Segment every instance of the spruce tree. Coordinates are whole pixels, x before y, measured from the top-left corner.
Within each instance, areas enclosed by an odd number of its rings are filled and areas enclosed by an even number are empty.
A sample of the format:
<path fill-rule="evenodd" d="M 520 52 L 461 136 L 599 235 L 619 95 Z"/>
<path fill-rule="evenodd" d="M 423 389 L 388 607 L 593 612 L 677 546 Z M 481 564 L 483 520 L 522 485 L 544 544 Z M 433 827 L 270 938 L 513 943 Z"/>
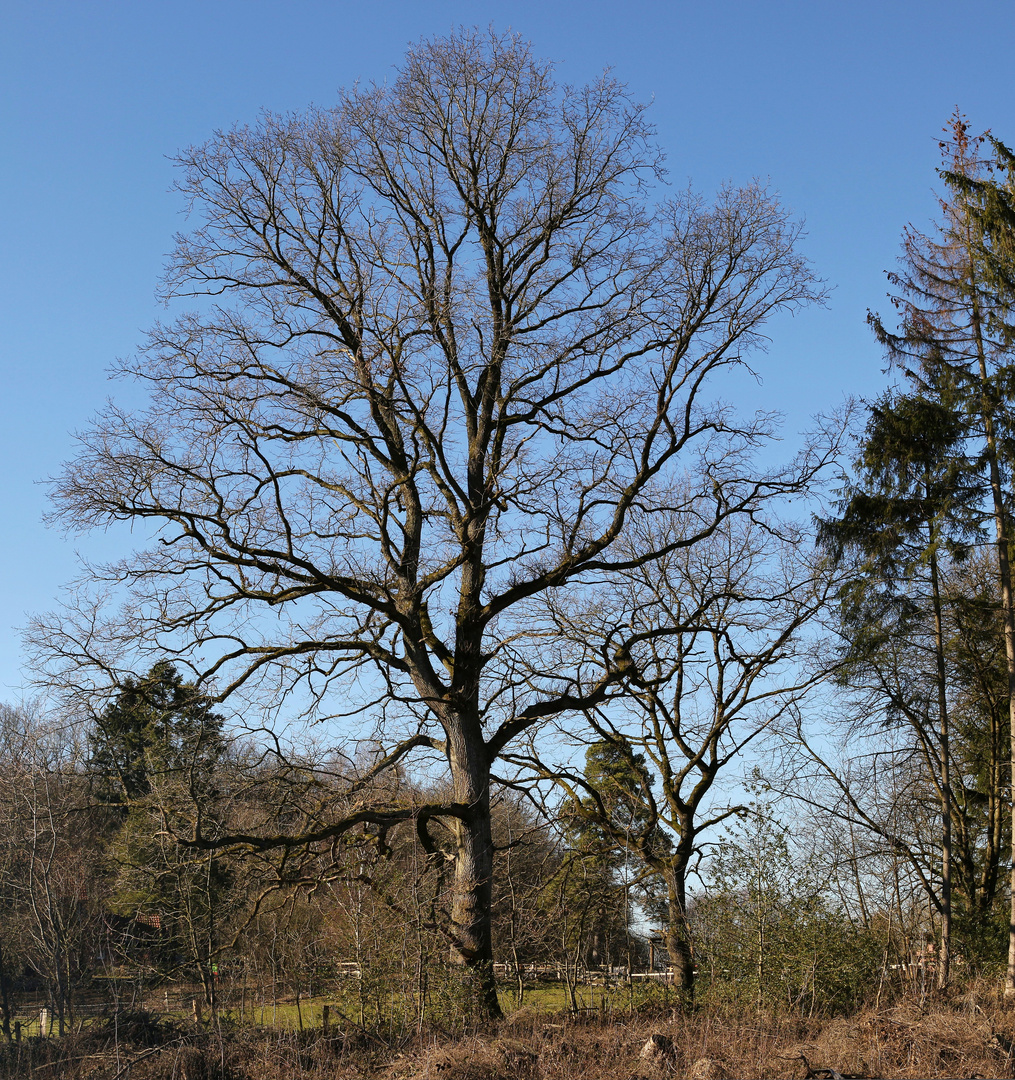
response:
<path fill-rule="evenodd" d="M 850 556 L 855 572 L 841 593 L 843 631 L 849 642 L 843 678 L 875 683 L 888 697 L 888 716 L 910 724 L 940 806 L 941 890 L 931 897 L 941 917 L 941 944 L 937 976 L 940 987 L 948 982 L 951 951 L 952 815 L 951 746 L 941 572 L 943 558 L 962 553 L 971 530 L 970 510 L 978 490 L 968 484 L 968 469 L 963 453 L 966 421 L 949 400 L 948 386 L 937 386 L 937 396 L 886 394 L 873 405 L 856 461 L 857 480 L 845 487 L 838 517 L 820 522 L 819 538 L 839 562 Z M 919 676 L 898 682 L 882 677 L 882 666 L 896 666 L 900 639 L 912 645 L 930 618 L 929 694 Z"/>
<path fill-rule="evenodd" d="M 895 290 L 890 299 L 899 314 L 898 328 L 890 331 L 876 314 L 869 319 L 892 361 L 916 388 L 949 382 L 967 417 L 968 456 L 975 463 L 970 473 L 982 476 L 982 517 L 992 525 L 1006 658 L 1010 736 L 1015 747 L 1015 601 L 1010 562 L 1011 532 L 1010 509 L 1011 388 L 1015 382 L 1011 353 L 1013 297 L 1010 252 L 1015 241 L 1015 215 L 1010 214 L 1010 182 L 998 182 L 994 175 L 1010 176 L 1011 161 L 1002 145 L 986 136 L 971 137 L 965 120 L 957 111 L 946 128 L 947 136 L 941 143 L 944 167 L 938 171 L 948 190 L 940 202 L 942 218 L 931 236 L 910 228 L 905 231 L 901 270 L 888 276 Z M 1013 829 L 1010 935 L 1006 995 L 1015 994 L 1015 833 Z M 983 156 L 989 145 L 996 151 L 993 159 Z"/>
<path fill-rule="evenodd" d="M 216 1009 L 213 963 L 217 950 L 218 927 L 232 880 L 222 860 L 183 848 L 172 834 L 183 831 L 177 817 L 186 806 L 197 807 L 207 829 L 214 829 L 219 816 L 216 800 L 225 750 L 222 717 L 211 710 L 210 703 L 185 681 L 171 662 L 158 662 L 143 677 L 126 678 L 119 693 L 97 718 L 89 738 L 89 766 L 97 799 L 117 809 L 118 825 L 109 849 L 116 868 L 109 903 L 119 915 L 144 918 L 147 926 L 158 928 L 160 946 L 154 959 L 161 964 L 175 956 L 201 980 L 208 1007 Z"/>

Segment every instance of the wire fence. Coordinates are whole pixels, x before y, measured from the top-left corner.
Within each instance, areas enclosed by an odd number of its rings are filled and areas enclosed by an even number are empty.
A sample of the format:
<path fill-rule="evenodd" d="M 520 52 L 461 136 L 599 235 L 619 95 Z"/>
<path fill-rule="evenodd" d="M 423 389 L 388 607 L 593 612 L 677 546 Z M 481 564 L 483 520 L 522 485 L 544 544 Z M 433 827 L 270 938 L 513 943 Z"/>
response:
<path fill-rule="evenodd" d="M 327 979 L 295 987 L 282 979 L 256 980 L 228 972 L 214 982 L 214 1010 L 209 1006 L 205 989 L 200 983 L 169 983 L 139 978 L 108 978 L 79 989 L 61 1014 L 41 992 L 23 993 L 15 998 L 12 1021 L 16 1038 L 50 1037 L 103 1022 L 115 1029 L 119 1018 L 144 1014 L 171 1023 L 204 1025 L 213 1019 L 244 1025 L 302 1030 L 336 1024 L 365 1025 L 386 1015 L 407 1018 L 427 1006 L 426 998 L 400 981 L 354 963 L 334 964 Z M 576 973 L 557 965 L 495 965 L 495 976 L 507 1002 L 522 989 L 528 1001 L 542 1000 L 544 1007 L 602 1009 L 615 996 L 655 986 L 668 987 L 671 975 L 664 971 L 633 972 L 623 968 L 586 969 Z M 431 1007 L 438 992 L 432 976 L 429 990 Z"/>

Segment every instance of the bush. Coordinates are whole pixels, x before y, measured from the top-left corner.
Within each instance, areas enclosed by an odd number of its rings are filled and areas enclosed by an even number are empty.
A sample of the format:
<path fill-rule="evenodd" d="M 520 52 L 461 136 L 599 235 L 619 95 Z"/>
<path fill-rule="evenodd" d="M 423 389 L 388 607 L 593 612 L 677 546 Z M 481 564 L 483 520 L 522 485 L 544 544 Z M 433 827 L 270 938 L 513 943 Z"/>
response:
<path fill-rule="evenodd" d="M 810 860 L 794 860 L 785 829 L 774 822 L 761 810 L 750 815 L 748 830 L 730 834 L 721 845 L 715 862 L 712 892 L 696 900 L 691 916 L 699 967 L 699 1000 L 711 1005 L 801 1012 L 810 1015 L 832 1015 L 853 1012 L 872 1000 L 881 981 L 885 952 L 884 934 L 873 928 L 854 925 L 843 910 L 830 902 L 830 877 Z"/>

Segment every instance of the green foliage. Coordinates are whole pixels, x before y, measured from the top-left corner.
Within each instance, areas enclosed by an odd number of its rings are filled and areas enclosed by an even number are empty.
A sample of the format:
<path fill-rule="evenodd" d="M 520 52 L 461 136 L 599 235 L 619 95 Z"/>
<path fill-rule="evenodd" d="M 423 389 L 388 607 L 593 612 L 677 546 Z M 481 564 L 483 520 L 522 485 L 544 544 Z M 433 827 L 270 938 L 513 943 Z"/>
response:
<path fill-rule="evenodd" d="M 643 754 L 635 754 L 629 744 L 618 738 L 594 742 L 586 752 L 584 793 L 564 800 L 559 815 L 565 846 L 559 869 L 545 890 L 544 907 L 558 925 L 565 948 L 579 956 L 588 966 L 600 966 L 615 960 L 623 962 L 631 950 L 628 871 L 633 867 L 644 892 L 644 871 L 633 861 L 620 838 L 646 830 L 650 813 L 644 792 L 652 785 Z M 658 844 L 666 842 L 660 833 Z"/>
<path fill-rule="evenodd" d="M 124 806 L 151 794 L 154 778 L 175 774 L 188 784 L 208 788 L 215 764 L 224 752 L 221 717 L 211 711 L 209 703 L 186 684 L 171 662 L 159 662 L 143 677 L 126 679 L 115 700 L 97 717 L 88 741 L 90 752 L 89 769 L 96 782 L 96 793 L 102 801 Z"/>
<path fill-rule="evenodd" d="M 928 600 L 942 557 L 962 558 L 968 543 L 977 536 L 975 504 L 982 491 L 964 454 L 965 420 L 948 387 L 940 384 L 909 393 L 886 394 L 869 407 L 869 418 L 854 461 L 857 478 L 844 487 L 837 517 L 819 521 L 818 540 L 836 562 L 852 570 L 839 594 L 849 662 L 853 669 L 865 667 L 900 634 L 919 629 L 928 620 Z"/>
<path fill-rule="evenodd" d="M 569 846 L 584 858 L 597 860 L 605 869 L 619 871 L 628 857 L 620 838 L 644 832 L 650 818 L 649 802 L 646 795 L 652 783 L 643 754 L 638 753 L 621 737 L 595 741 L 587 748 L 584 775 L 588 790 L 585 795 L 565 800 L 560 811 L 560 817 Z M 665 839 L 660 832 L 656 839 L 659 846 L 665 846 Z"/>
<path fill-rule="evenodd" d="M 227 909 L 233 874 L 225 862 L 187 848 L 177 841 L 195 814 L 201 815 L 206 833 L 213 833 L 219 812 L 216 801 L 225 748 L 221 719 L 168 662 L 160 662 L 142 678 L 126 680 L 121 692 L 97 719 L 88 740 L 90 752 L 88 765 L 98 799 L 119 809 L 118 824 L 107 849 L 115 869 L 109 895 L 109 909 L 125 917 L 158 916 L 160 930 L 152 948 L 128 950 L 120 959 L 130 965 L 141 963 L 169 970 L 182 965 L 200 978 L 210 999 L 214 982 L 210 966 L 219 944 L 219 928 Z"/>
<path fill-rule="evenodd" d="M 965 905 L 958 907 L 954 917 L 954 932 L 956 951 L 964 963 L 969 976 L 982 975 L 989 978 L 1000 976 L 1004 972 L 1009 930 L 1009 911 L 1006 896 L 1003 902 L 995 903 L 989 910 L 971 909 Z"/>
<path fill-rule="evenodd" d="M 856 480 L 845 487 L 839 518 L 821 523 L 820 538 L 833 556 L 854 570 L 842 594 L 843 684 L 854 692 L 858 713 L 910 728 L 903 768 L 919 770 L 906 780 L 908 809 L 937 802 L 940 836 L 930 841 L 929 820 L 918 810 L 910 815 L 909 853 L 921 870 L 922 888 L 940 915 L 942 938 L 954 913 L 951 943 L 968 961 L 986 955 L 1010 829 L 1009 701 L 1015 658 L 1005 656 L 1003 622 L 1012 619 L 1008 595 L 1012 546 L 1010 531 L 1015 374 L 1011 353 L 1015 216 L 1012 193 L 1015 159 L 1004 145 L 986 136 L 974 137 L 957 111 L 941 144 L 944 168 L 938 172 L 947 186 L 940 222 L 927 234 L 906 228 L 900 270 L 889 275 L 897 325 L 890 330 L 876 314 L 869 320 L 899 378 L 899 386 L 875 403 L 855 461 Z M 983 544 L 993 534 L 993 560 L 988 558 Z"/>
<path fill-rule="evenodd" d="M 709 892 L 696 900 L 691 913 L 699 970 L 699 1000 L 708 1006 L 822 1014 L 842 1013 L 857 1009 L 876 991 L 886 943 L 872 930 L 854 926 L 831 900 L 831 881 L 815 859 L 794 856 L 786 828 L 773 821 L 766 807 L 754 807 L 743 829 L 729 830 L 716 855 Z"/>
<path fill-rule="evenodd" d="M 970 136 L 965 119 L 957 112 L 951 121 L 952 141 L 945 146 L 953 152 L 952 167 L 941 170 L 940 175 L 950 189 L 963 217 L 970 223 L 969 233 L 973 241 L 971 254 L 976 273 L 976 284 L 989 332 L 995 335 L 1006 353 L 1015 343 L 1015 323 L 1012 313 L 1015 299 L 1015 152 L 992 135 Z M 1012 398 L 1013 369 L 1011 363 L 1002 363 L 995 374 L 990 388 L 998 401 Z M 980 157 L 987 148 L 988 158 Z"/>

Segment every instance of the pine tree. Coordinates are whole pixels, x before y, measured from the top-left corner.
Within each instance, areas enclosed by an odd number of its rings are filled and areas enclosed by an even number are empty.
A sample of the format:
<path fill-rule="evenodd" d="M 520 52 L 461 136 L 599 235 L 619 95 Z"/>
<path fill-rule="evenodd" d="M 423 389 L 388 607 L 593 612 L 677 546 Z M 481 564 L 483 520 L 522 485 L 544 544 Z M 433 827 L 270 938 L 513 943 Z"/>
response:
<path fill-rule="evenodd" d="M 209 829 L 214 829 L 218 774 L 225 752 L 222 719 L 169 662 L 159 662 L 144 677 L 125 680 L 120 692 L 96 720 L 89 738 L 89 767 L 98 799 L 118 809 L 119 825 L 109 848 L 117 868 L 111 896 L 112 907 L 124 916 L 142 916 L 159 926 L 163 955 L 176 954 L 194 969 L 203 985 L 207 1004 L 216 1009 L 213 967 L 221 912 L 231 879 L 222 861 L 181 847 L 173 834 L 182 830 L 177 819 L 188 805 L 198 811 Z"/>
<path fill-rule="evenodd" d="M 559 811 L 568 850 L 551 890 L 572 894 L 568 905 L 584 914 L 575 924 L 585 938 L 584 950 L 587 962 L 600 965 L 610 956 L 609 940 L 613 937 L 624 952 L 630 954 L 629 894 L 626 870 L 636 864 L 617 836 L 641 834 L 648 825 L 650 811 L 644 796 L 644 785 L 651 783 L 643 756 L 619 740 L 599 740 L 588 746 L 583 776 L 586 783 L 564 801 Z M 664 838 L 658 835 L 656 843 L 665 844 Z"/>

